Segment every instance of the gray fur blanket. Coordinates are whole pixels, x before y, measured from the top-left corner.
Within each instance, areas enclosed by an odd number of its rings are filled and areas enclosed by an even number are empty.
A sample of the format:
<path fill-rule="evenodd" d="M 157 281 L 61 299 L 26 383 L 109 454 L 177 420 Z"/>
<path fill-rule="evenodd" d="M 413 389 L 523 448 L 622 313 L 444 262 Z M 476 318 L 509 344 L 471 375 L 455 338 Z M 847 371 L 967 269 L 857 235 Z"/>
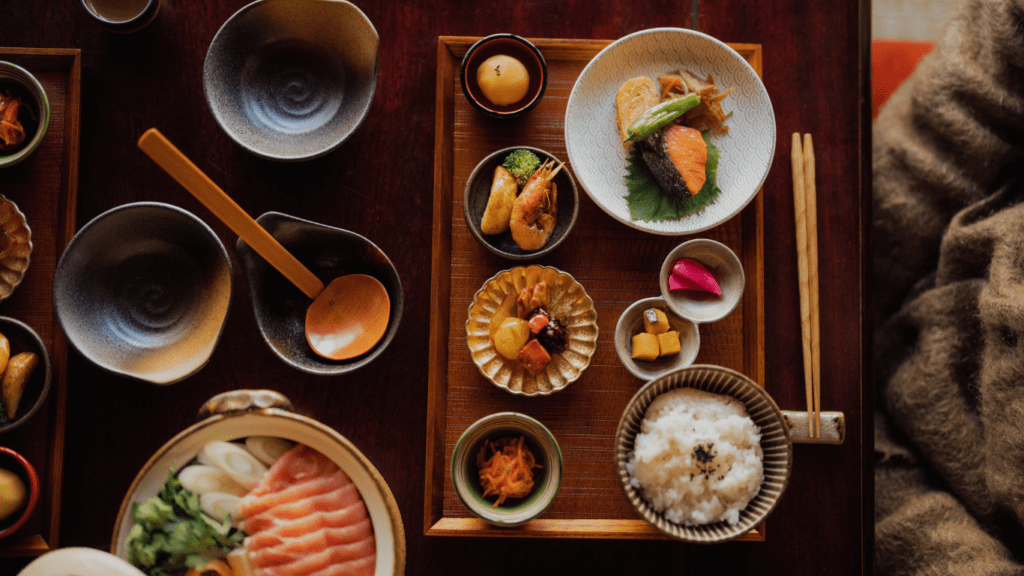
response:
<path fill-rule="evenodd" d="M 1024 574 L 1024 0 L 968 0 L 949 25 L 940 44 L 882 109 L 873 127 L 873 291 L 875 311 L 874 383 L 877 394 L 875 437 L 875 567 L 877 574 Z"/>

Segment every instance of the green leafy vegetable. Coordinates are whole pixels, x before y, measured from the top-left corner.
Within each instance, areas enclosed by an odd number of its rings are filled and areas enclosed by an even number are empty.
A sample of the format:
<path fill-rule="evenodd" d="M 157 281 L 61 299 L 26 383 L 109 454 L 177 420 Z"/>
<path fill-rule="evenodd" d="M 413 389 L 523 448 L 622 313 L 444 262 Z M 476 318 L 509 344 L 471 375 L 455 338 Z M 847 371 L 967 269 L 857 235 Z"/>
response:
<path fill-rule="evenodd" d="M 133 503 L 132 512 L 135 523 L 130 530 L 126 543 L 128 561 L 151 576 L 179 576 L 185 574 L 189 568 L 200 568 L 213 559 L 224 557 L 230 551 L 239 546 L 246 535 L 241 530 L 232 530 L 230 516 L 221 524 L 201 511 L 199 495 L 185 489 L 172 470 L 168 480 L 157 496 L 146 501 Z"/>
<path fill-rule="evenodd" d="M 719 149 L 710 141 L 709 131 L 705 131 L 702 135 L 707 145 L 706 181 L 699 193 L 685 200 L 680 200 L 666 196 L 646 170 L 635 162 L 632 156 L 627 158 L 627 167 L 626 184 L 628 192 L 626 199 L 631 219 L 635 221 L 640 220 L 654 222 L 681 218 L 698 212 L 715 201 L 721 192 L 716 182 L 716 175 L 720 153 Z"/>
<path fill-rule="evenodd" d="M 517 149 L 507 156 L 502 165 L 509 171 L 516 180 L 520 187 L 525 186 L 530 177 L 541 165 L 541 161 L 537 155 L 530 150 L 522 149 Z"/>
<path fill-rule="evenodd" d="M 700 96 L 695 93 L 684 97 L 666 101 L 656 105 L 647 110 L 631 123 L 627 130 L 627 135 L 624 141 L 639 141 L 648 137 L 700 103 Z"/>

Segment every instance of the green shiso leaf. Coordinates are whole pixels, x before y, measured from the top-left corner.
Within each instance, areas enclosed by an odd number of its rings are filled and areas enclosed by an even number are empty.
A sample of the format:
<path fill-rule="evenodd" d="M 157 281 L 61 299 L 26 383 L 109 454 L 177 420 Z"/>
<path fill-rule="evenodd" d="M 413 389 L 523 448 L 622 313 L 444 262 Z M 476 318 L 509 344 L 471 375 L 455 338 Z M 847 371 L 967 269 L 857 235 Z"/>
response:
<path fill-rule="evenodd" d="M 676 199 L 664 195 L 656 182 L 639 163 L 635 162 L 632 156 L 627 157 L 626 176 L 625 180 L 628 193 L 626 198 L 631 220 L 654 222 L 681 218 L 698 212 L 715 201 L 721 192 L 716 181 L 716 176 L 720 153 L 719 149 L 710 141 L 709 131 L 705 131 L 702 135 L 707 145 L 706 181 L 699 193 L 685 200 Z"/>

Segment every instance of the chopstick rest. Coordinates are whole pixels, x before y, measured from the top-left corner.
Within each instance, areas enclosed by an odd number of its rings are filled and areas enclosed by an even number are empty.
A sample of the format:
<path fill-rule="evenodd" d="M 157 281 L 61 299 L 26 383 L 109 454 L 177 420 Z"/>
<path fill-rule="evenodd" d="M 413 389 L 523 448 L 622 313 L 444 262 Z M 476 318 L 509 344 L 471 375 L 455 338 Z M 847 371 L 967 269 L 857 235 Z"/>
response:
<path fill-rule="evenodd" d="M 798 411 L 782 410 L 783 420 L 788 428 L 790 438 L 793 443 L 838 445 L 844 443 L 846 432 L 845 416 L 843 412 L 835 411 L 820 412 L 820 431 L 817 436 L 810 436 L 808 413 L 804 411 Z"/>

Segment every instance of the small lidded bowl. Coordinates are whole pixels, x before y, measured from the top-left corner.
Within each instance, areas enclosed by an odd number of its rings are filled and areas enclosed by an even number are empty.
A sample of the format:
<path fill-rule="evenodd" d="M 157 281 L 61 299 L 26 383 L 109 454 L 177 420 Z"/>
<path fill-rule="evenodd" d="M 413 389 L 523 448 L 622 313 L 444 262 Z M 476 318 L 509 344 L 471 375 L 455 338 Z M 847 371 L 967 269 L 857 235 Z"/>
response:
<path fill-rule="evenodd" d="M 525 38 L 510 33 L 501 33 L 484 37 L 471 46 L 462 60 L 460 71 L 460 83 L 465 96 L 472 106 L 486 115 L 496 118 L 511 118 L 521 116 L 535 107 L 543 97 L 548 81 L 546 61 L 538 48 Z M 483 86 L 477 78 L 483 78 Z"/>
<path fill-rule="evenodd" d="M 11 138 L 22 139 L 17 143 L 6 144 L 6 137 L 0 137 L 0 169 L 17 164 L 32 154 L 40 145 L 46 134 L 50 117 L 50 105 L 45 91 L 39 80 L 27 70 L 10 62 L 0 61 L 0 106 L 0 115 L 5 114 L 9 107 L 15 105 L 19 107 L 17 117 L 24 133 L 23 139 L 13 133 L 9 134 Z"/>
<path fill-rule="evenodd" d="M 387 329 L 378 343 L 364 354 L 347 360 L 332 360 L 316 354 L 310 346 L 305 333 L 305 317 L 312 300 L 272 266 L 240 237 L 236 244 L 236 251 L 247 279 L 255 317 L 262 336 L 272 352 L 288 365 L 306 373 L 329 376 L 344 374 L 368 365 L 385 351 L 397 333 L 404 307 L 404 293 L 397 269 L 385 253 L 370 240 L 354 232 L 313 222 L 277 212 L 267 212 L 255 220 L 315 275 L 326 284 L 339 277 L 351 274 L 365 274 L 378 280 L 386 289 L 390 305 Z"/>
<path fill-rule="evenodd" d="M 109 371 L 157 384 L 169 384 L 185 378 L 202 368 L 211 357 L 226 324 L 232 294 L 232 265 L 226 249 L 212 229 L 192 213 L 172 205 L 154 202 L 122 204 L 96 217 L 77 232 L 60 259 L 55 272 L 53 302 L 59 324 L 73 346 L 94 363 Z"/>
<path fill-rule="evenodd" d="M 543 150 L 527 146 L 521 146 L 502 149 L 490 154 L 477 165 L 467 181 L 463 197 L 463 211 L 466 224 L 473 236 L 488 250 L 497 255 L 511 260 L 524 261 L 536 259 L 553 251 L 566 240 L 576 224 L 579 213 L 579 198 L 577 186 L 568 166 L 563 166 L 551 180 L 556 194 L 556 223 L 549 237 L 538 249 L 524 250 L 514 239 L 510 228 L 496 234 L 485 234 L 482 223 L 491 194 L 496 168 L 504 163 L 507 157 L 518 149 L 533 151 L 542 162 L 553 161 L 556 168 L 563 163 L 552 154 Z"/>
<path fill-rule="evenodd" d="M 484 417 L 469 426 L 457 442 L 453 451 L 451 465 L 451 476 L 454 488 L 459 499 L 474 515 L 496 526 L 511 527 L 525 523 L 543 513 L 555 498 L 559 490 L 562 474 L 562 454 L 558 443 L 554 436 L 542 423 L 524 414 L 512 412 L 501 412 Z M 491 449 L 485 446 L 485 441 L 493 442 L 505 438 L 514 440 L 523 439 L 523 445 L 533 456 L 538 467 L 532 469 L 534 486 L 526 496 L 521 498 L 509 497 L 499 505 L 495 506 L 499 496 L 483 496 L 485 490 L 481 483 L 478 459 L 483 448 L 485 461 L 493 455 Z"/>
<path fill-rule="evenodd" d="M 6 471 L 0 479 L 0 485 L 7 489 L 16 484 L 19 491 L 24 488 L 24 502 L 6 518 L 0 521 L 0 541 L 17 532 L 27 521 L 34 511 L 40 495 L 40 482 L 36 471 L 30 462 L 12 449 L 0 446 L 0 470 Z M 6 476 L 9 471 L 18 481 L 13 481 Z"/>
<path fill-rule="evenodd" d="M 696 358 L 700 347 L 700 340 L 698 328 L 693 322 L 680 317 L 671 310 L 663 298 L 655 297 L 640 300 L 631 305 L 621 314 L 617 323 L 614 335 L 615 348 L 621 362 L 632 375 L 644 380 L 650 380 L 669 372 L 691 365 Z M 633 336 L 645 331 L 644 316 L 651 309 L 661 310 L 668 320 L 669 330 L 677 332 L 680 346 L 679 352 L 662 356 L 651 360 L 633 359 Z"/>
<path fill-rule="evenodd" d="M 379 37 L 373 25 L 360 9 L 345 0 L 259 0 L 242 7 L 223 24 L 212 40 L 204 62 L 202 80 L 207 103 L 216 122 L 227 135 L 245 150 L 262 158 L 280 161 L 301 161 L 321 156 L 338 148 L 360 127 L 369 112 L 376 90 L 380 51 Z"/>
<path fill-rule="evenodd" d="M 735 539 L 756 527 L 774 510 L 787 486 L 792 469 L 792 443 L 781 411 L 765 390 L 743 374 L 720 366 L 708 365 L 693 365 L 666 374 L 648 382 L 628 402 L 616 429 L 614 441 L 614 462 L 624 494 L 639 515 L 664 534 L 691 543 L 715 543 Z M 665 437 L 666 429 L 655 430 L 645 427 L 644 422 L 648 409 L 656 399 L 669 392 L 688 388 L 723 397 L 720 402 L 740 401 L 758 431 L 763 479 L 751 498 L 735 517 L 736 523 L 725 520 L 689 525 L 669 518 L 664 509 L 660 511 L 647 499 L 646 488 L 633 476 L 637 465 L 634 452 L 639 433 L 645 432 L 646 450 L 652 447 L 650 443 L 662 438 L 665 452 L 647 455 L 650 460 L 645 466 L 674 466 L 682 470 L 664 471 L 666 485 L 661 496 L 669 501 L 695 496 L 698 492 L 679 494 L 685 487 L 681 482 L 700 482 L 703 490 L 724 490 L 713 494 L 714 500 L 740 497 L 739 491 L 749 470 L 732 470 L 741 459 L 748 466 L 750 462 L 740 449 L 745 446 L 736 416 L 704 395 L 702 408 L 691 404 L 690 414 L 685 414 L 692 438 Z M 703 499 L 702 504 L 689 511 L 677 510 L 680 519 L 715 513 Z M 677 456 L 680 445 L 695 438 L 701 443 L 691 455 Z M 682 476 L 695 465 L 700 471 L 697 478 Z M 663 403 L 658 413 L 664 419 L 671 405 Z M 701 411 L 706 420 L 690 420 Z M 733 438 L 714 436 L 719 432 L 731 434 Z M 730 443 L 731 447 L 723 448 L 722 443 Z M 680 413 L 671 416 L 679 421 Z"/>
<path fill-rule="evenodd" d="M 698 324 L 716 322 L 730 315 L 741 300 L 745 286 L 745 277 L 742 264 L 734 252 L 724 244 L 713 240 L 700 238 L 684 242 L 672 250 L 667 256 L 660 270 L 659 283 L 662 295 L 670 310 L 679 316 Z M 721 289 L 721 298 L 711 293 L 695 290 L 670 290 L 669 279 L 677 262 L 686 257 L 697 261 L 712 275 Z"/>
<path fill-rule="evenodd" d="M 50 391 L 52 376 L 52 370 L 50 353 L 40 335 L 24 322 L 0 315 L 0 332 L 7 340 L 11 357 L 29 352 L 34 354 L 39 358 L 23 386 L 13 418 L 0 418 L 0 434 L 19 428 L 31 419 L 41 409 Z M 11 406 L 4 405 L 5 410 L 11 411 Z"/>

